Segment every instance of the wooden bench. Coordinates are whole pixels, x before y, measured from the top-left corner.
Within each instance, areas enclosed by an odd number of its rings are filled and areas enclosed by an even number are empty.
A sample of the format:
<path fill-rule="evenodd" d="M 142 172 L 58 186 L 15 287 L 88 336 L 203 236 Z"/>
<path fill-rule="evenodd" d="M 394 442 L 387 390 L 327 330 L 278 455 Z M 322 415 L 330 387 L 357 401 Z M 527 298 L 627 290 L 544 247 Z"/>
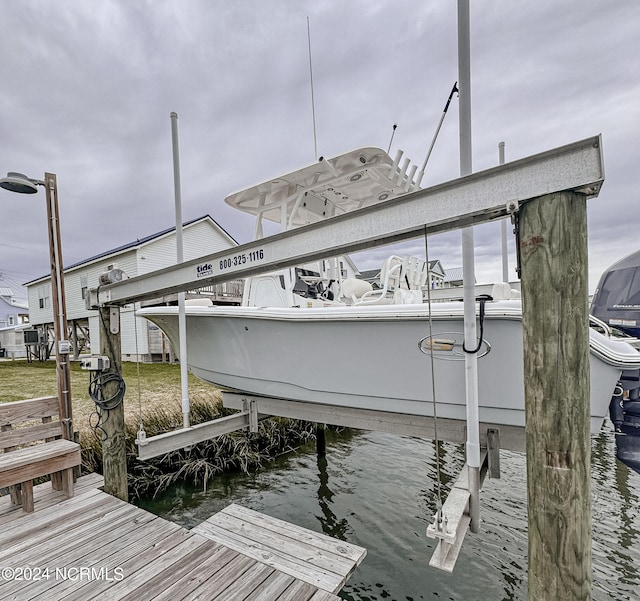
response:
<path fill-rule="evenodd" d="M 73 468 L 81 464 L 80 446 L 76 443 L 62 438 L 62 423 L 59 419 L 58 401 L 55 396 L 32 399 L 0 404 L 0 489 L 9 487 L 12 503 L 22 506 L 24 512 L 34 512 L 33 479 L 51 474 L 52 488 L 63 491 L 66 498 L 73 497 Z"/>

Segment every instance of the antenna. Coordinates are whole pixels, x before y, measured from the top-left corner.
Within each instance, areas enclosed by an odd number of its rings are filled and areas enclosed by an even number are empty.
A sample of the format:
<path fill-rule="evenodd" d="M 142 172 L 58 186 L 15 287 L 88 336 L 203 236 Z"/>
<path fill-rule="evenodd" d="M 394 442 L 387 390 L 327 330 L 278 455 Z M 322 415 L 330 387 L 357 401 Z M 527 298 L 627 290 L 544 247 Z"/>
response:
<path fill-rule="evenodd" d="M 389 144 L 388 151 L 387 149 L 387 154 L 389 154 L 396 129 L 397 129 L 398 125 L 399 124 L 395 123 L 393 125 L 391 138 Z"/>
<path fill-rule="evenodd" d="M 459 91 L 456 81 L 452 88 L 437 126 L 436 131 L 418 176 L 416 183 L 417 186 L 419 186 L 424 175 L 425 169 L 434 147 L 443 122 L 454 94 L 459 92 Z"/>
<path fill-rule="evenodd" d="M 307 24 L 308 44 L 309 66 L 310 79 L 311 97 L 312 118 L 313 124 L 314 148 L 314 155 L 317 162 L 318 159 L 317 143 L 316 120 L 315 111 L 314 88 L 313 82 L 312 59 L 311 50 L 310 27 L 310 23 L 308 15 L 307 17 Z"/>

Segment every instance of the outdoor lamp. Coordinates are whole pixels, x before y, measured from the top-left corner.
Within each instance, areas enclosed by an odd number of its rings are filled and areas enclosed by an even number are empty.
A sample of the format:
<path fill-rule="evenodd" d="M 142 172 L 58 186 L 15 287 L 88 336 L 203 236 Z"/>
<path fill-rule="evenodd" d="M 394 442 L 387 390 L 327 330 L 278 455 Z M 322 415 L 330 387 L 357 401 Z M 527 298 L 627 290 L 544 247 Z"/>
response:
<path fill-rule="evenodd" d="M 51 280 L 53 303 L 53 320 L 54 324 L 58 394 L 60 409 L 60 418 L 64 425 L 65 438 L 72 440 L 73 436 L 69 360 L 70 344 L 67 338 L 67 323 L 63 273 L 61 240 L 59 223 L 57 181 L 55 174 L 45 173 L 45 180 L 36 180 L 17 172 L 9 172 L 6 177 L 0 179 L 0 187 L 10 191 L 25 194 L 33 194 L 38 191 L 37 186 L 44 186 L 46 192 L 50 256 L 51 262 Z"/>

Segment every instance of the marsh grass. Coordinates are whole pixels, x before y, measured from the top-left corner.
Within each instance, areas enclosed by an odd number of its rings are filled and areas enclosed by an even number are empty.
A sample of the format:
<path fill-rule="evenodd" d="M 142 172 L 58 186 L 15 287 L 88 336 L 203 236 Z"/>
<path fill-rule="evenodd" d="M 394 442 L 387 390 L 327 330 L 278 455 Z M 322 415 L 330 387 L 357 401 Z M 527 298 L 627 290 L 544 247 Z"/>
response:
<path fill-rule="evenodd" d="M 206 488 L 208 481 L 217 474 L 227 471 L 253 471 L 276 456 L 294 449 L 315 437 L 314 427 L 311 423 L 279 418 L 261 421 L 258 433 L 236 432 L 194 445 L 190 450 L 178 450 L 161 457 L 143 461 L 137 460 L 136 435 L 141 421 L 148 437 L 183 427 L 179 365 L 159 364 L 140 364 L 124 362 L 123 375 L 127 387 L 125 397 L 125 424 L 129 495 L 133 499 L 157 494 L 174 483 L 185 482 Z M 0 366 L 0 403 L 42 396 L 55 395 L 57 391 L 55 362 L 1 361 Z M 89 375 L 76 364 L 71 364 L 71 384 L 74 424 L 80 435 L 84 470 L 102 472 L 102 432 L 91 427 L 96 424 L 95 407 L 88 393 Z M 191 423 L 196 424 L 234 413 L 222 407 L 221 394 L 219 389 L 189 374 L 189 393 L 191 401 Z"/>

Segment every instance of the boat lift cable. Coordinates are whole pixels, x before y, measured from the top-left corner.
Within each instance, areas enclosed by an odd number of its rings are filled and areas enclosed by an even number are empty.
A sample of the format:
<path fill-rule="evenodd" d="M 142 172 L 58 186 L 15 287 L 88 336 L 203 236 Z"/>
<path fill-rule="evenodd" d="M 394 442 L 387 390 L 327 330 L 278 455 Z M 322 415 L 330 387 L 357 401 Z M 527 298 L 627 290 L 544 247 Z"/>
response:
<path fill-rule="evenodd" d="M 432 395 L 433 401 L 433 417 L 436 464 L 437 502 L 437 519 L 439 524 L 442 520 L 442 509 L 443 503 L 442 498 L 441 469 L 439 449 L 439 440 L 437 424 L 437 411 L 436 394 L 435 375 L 433 333 L 432 306 L 431 295 L 431 285 L 429 271 L 429 261 L 428 238 L 427 231 L 425 226 L 424 234 L 425 250 L 425 259 L 427 267 L 427 297 L 429 338 L 432 342 L 429 346 L 429 355 L 431 374 Z M 417 344 L 421 349 L 421 343 Z"/>

